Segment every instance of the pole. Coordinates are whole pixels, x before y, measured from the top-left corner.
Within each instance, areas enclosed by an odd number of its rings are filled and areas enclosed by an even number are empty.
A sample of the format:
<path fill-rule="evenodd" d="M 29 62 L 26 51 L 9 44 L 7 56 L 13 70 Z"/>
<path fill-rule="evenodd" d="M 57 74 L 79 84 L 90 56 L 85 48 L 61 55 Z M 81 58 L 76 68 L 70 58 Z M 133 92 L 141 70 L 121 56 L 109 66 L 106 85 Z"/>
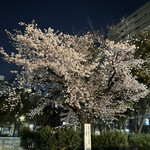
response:
<path fill-rule="evenodd" d="M 89 124 L 84 124 L 84 150 L 91 150 L 91 125 Z"/>

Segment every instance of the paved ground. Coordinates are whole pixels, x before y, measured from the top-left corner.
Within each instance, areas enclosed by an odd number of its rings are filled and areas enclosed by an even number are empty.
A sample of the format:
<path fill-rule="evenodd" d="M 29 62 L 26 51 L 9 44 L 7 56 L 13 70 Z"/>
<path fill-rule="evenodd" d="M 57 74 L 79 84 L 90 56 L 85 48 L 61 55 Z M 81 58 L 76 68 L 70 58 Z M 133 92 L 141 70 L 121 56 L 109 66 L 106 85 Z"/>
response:
<path fill-rule="evenodd" d="M 24 150 L 20 147 L 17 148 L 16 146 L 15 148 L 12 146 L 8 145 L 4 145 L 2 149 L 2 146 L 0 146 L 0 150 Z"/>
<path fill-rule="evenodd" d="M 0 146 L 0 150 L 24 150 L 24 149 L 20 147 L 16 148 L 14 148 L 14 147 L 9 145 L 5 145 L 2 149 L 2 146 Z"/>

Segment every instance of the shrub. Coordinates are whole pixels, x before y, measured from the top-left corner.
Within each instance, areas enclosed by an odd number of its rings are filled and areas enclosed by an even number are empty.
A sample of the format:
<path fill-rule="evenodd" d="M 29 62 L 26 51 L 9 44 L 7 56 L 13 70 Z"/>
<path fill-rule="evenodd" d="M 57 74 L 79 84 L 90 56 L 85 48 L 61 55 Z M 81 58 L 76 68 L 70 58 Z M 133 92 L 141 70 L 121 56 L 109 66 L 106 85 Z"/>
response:
<path fill-rule="evenodd" d="M 40 142 L 39 149 L 42 150 L 56 150 L 57 144 L 56 135 L 55 137 L 54 129 L 49 126 L 45 126 L 47 127 L 43 127 L 39 132 L 40 136 Z"/>
<path fill-rule="evenodd" d="M 147 133 L 150 134 L 150 126 L 148 126 L 147 129 Z"/>
<path fill-rule="evenodd" d="M 57 144 L 59 150 L 61 148 L 65 150 L 65 149 L 68 150 L 75 150 L 79 148 L 81 144 L 81 140 L 82 142 L 79 132 L 74 130 L 75 129 L 68 127 L 67 127 L 60 129 L 60 128 L 56 130 L 55 129 L 56 134 Z"/>
<path fill-rule="evenodd" d="M 20 133 L 19 135 L 21 136 L 21 144 L 25 149 L 30 150 L 36 149 L 37 150 L 78 150 L 81 144 L 81 138 L 79 132 L 74 130 L 75 129 L 67 127 L 65 128 L 60 128 L 56 129 L 49 127 L 51 126 L 48 126 L 44 127 L 38 132 L 31 131 L 29 128 L 23 128 Z"/>
<path fill-rule="evenodd" d="M 128 141 L 131 148 L 138 148 L 139 150 L 143 149 L 141 150 L 149 150 L 150 148 L 150 134 L 130 134 L 128 138 Z"/>
<path fill-rule="evenodd" d="M 149 134 L 150 134 L 150 126 L 143 126 L 143 132 Z"/>
<path fill-rule="evenodd" d="M 92 134 L 91 136 L 92 150 L 99 150 L 101 146 L 100 143 L 100 135 L 98 135 Z"/>
<path fill-rule="evenodd" d="M 21 146 L 26 149 L 28 150 L 32 149 L 36 149 L 39 145 L 38 144 L 39 142 L 38 141 L 40 136 L 39 136 L 38 132 L 31 131 L 28 127 L 23 127 L 19 133 L 19 135 L 21 138 Z"/>
<path fill-rule="evenodd" d="M 109 149 L 114 150 L 118 149 L 120 150 L 129 148 L 128 147 L 128 140 L 127 136 L 124 132 L 117 130 L 109 130 L 111 131 L 104 132 L 100 134 L 99 139 L 99 144 L 102 150 L 103 149 Z"/>

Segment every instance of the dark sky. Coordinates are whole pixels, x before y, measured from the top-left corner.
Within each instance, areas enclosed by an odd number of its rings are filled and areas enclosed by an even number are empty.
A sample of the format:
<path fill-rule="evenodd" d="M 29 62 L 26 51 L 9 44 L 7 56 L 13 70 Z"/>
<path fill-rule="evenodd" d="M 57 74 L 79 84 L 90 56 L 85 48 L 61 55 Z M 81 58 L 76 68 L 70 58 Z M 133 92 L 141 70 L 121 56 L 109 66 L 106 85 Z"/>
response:
<path fill-rule="evenodd" d="M 58 30 L 65 33 L 77 33 L 89 27 L 88 20 L 90 20 L 94 29 L 101 29 L 106 27 L 106 25 L 110 25 L 113 23 L 118 23 L 120 19 L 124 16 L 128 16 L 143 5 L 149 1 L 147 0 L 0 0 L 0 45 L 9 53 L 14 50 L 10 43 L 6 34 L 4 30 L 6 29 L 10 31 L 18 27 L 18 22 L 31 23 L 32 20 L 35 20 L 39 27 L 43 29 L 44 28 L 52 27 L 53 29 Z M 10 70 L 14 68 L 14 65 L 8 63 L 3 61 L 0 53 L 0 75 L 4 75 L 6 80 L 13 78 L 10 72 Z"/>

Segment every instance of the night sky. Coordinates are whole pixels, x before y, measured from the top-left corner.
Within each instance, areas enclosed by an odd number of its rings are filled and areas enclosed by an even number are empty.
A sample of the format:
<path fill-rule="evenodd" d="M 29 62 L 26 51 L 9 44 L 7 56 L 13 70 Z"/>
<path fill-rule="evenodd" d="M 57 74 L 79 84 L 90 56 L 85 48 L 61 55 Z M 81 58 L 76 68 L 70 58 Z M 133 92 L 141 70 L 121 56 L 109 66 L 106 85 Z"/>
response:
<path fill-rule="evenodd" d="M 14 51 L 14 49 L 9 42 L 8 37 L 5 32 L 5 28 L 6 29 L 12 32 L 14 28 L 19 28 L 18 23 L 19 22 L 31 23 L 34 19 L 38 25 L 42 29 L 51 27 L 56 30 L 58 30 L 62 32 L 71 34 L 80 32 L 85 30 L 89 28 L 89 20 L 95 30 L 100 30 L 105 29 L 105 26 L 118 23 L 122 17 L 125 17 L 129 15 L 149 1 L 147 0 L 52 0 L 1 0 L 0 3 L 0 45 L 10 54 L 11 51 Z M 10 72 L 11 69 L 15 68 L 15 66 L 3 61 L 1 54 L 0 55 L 0 75 L 4 75 L 6 80 L 9 80 L 13 78 L 12 74 Z"/>

